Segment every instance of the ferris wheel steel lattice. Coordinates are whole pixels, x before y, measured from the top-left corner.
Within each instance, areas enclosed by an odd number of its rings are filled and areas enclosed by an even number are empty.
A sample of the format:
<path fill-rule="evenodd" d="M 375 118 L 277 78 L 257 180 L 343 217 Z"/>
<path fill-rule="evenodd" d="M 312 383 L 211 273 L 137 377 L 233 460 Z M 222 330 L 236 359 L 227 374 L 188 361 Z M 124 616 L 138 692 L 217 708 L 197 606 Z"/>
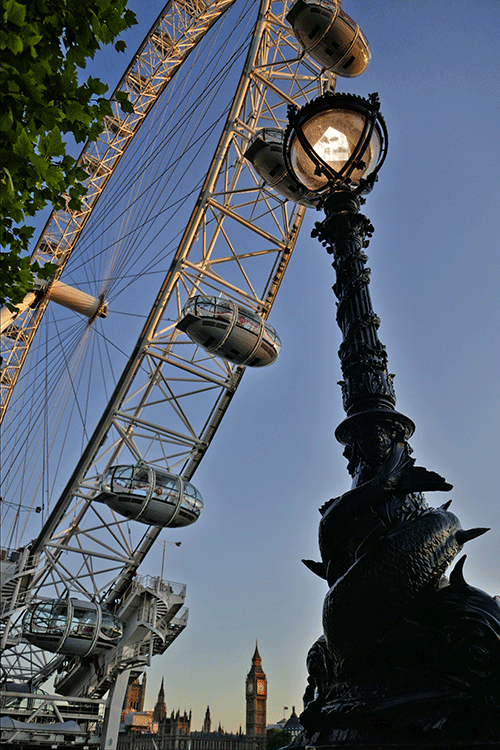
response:
<path fill-rule="evenodd" d="M 103 478 L 115 467 L 141 466 L 157 477 L 175 475 L 188 485 L 212 440 L 246 369 L 197 346 L 176 324 L 187 301 L 196 296 L 227 301 L 228 305 L 267 320 L 298 236 L 306 206 L 289 201 L 266 186 L 244 157 L 252 136 L 261 128 L 283 128 L 288 105 L 300 105 L 335 85 L 333 79 L 302 53 L 285 19 L 290 3 L 262 0 L 260 10 L 252 2 L 181 0 L 167 4 L 117 87 L 129 92 L 135 113 L 125 116 L 116 108 L 99 139 L 85 148 L 81 157 L 89 172 L 89 189 L 81 211 L 57 211 L 48 220 L 33 257 L 58 263 L 57 280 L 98 301 L 89 319 L 53 303 L 49 286 L 36 307 L 23 309 L 4 331 L 8 359 L 3 371 L 4 423 L 3 527 L 4 567 L 2 617 L 7 679 L 37 686 L 55 675 L 55 689 L 64 695 L 100 698 L 132 670 L 148 665 L 155 654 L 162 653 L 186 625 L 185 586 L 135 574 L 163 529 L 138 515 L 127 518 L 102 501 Z M 31 603 L 64 601 L 68 611 L 108 612 L 126 624 L 120 644 L 92 652 L 95 656 L 50 651 L 21 637 L 21 618 Z"/>

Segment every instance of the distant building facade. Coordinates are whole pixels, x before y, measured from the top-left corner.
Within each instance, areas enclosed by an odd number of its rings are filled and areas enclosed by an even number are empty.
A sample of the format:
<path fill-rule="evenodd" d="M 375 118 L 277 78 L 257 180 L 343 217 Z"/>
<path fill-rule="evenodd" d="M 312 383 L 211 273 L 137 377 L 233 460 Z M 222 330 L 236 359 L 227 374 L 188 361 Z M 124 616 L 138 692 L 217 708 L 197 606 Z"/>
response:
<path fill-rule="evenodd" d="M 297 715 L 295 711 L 295 706 L 293 706 L 291 715 L 286 721 L 284 725 L 284 730 L 290 733 L 294 739 L 296 737 L 304 730 Z"/>
<path fill-rule="evenodd" d="M 261 658 L 256 645 L 251 667 L 245 682 L 246 706 L 246 733 L 226 733 L 219 724 L 217 731 L 211 731 L 211 719 L 209 706 L 206 711 L 202 731 L 191 731 L 191 712 L 172 712 L 168 717 L 165 699 L 164 681 L 162 680 L 156 704 L 153 711 L 128 712 L 122 724 L 118 740 L 117 750 L 265 750 L 266 728 L 267 679 L 262 669 Z"/>
<path fill-rule="evenodd" d="M 221 731 L 205 733 L 206 732 L 192 732 L 190 736 L 191 742 L 191 750 L 246 750 L 246 736 L 242 733 L 235 734 L 233 733 L 227 733 L 222 730 Z"/>
<path fill-rule="evenodd" d="M 208 706 L 206 712 L 202 729 L 202 732 L 209 733 L 210 733 L 211 729 L 211 721 L 210 710 Z"/>
<path fill-rule="evenodd" d="M 241 732 L 237 734 L 224 732 L 221 727 L 216 731 L 191 731 L 191 712 L 182 714 L 178 710 L 162 721 L 151 730 L 146 727 L 146 723 L 142 717 L 146 712 L 142 714 L 128 714 L 126 722 L 119 735 L 117 749 L 122 750 L 247 750 L 247 743 L 246 736 Z M 138 731 L 139 724 L 144 721 L 142 731 Z M 153 712 L 149 712 L 151 721 Z M 136 718 L 133 724 L 131 717 Z"/>
<path fill-rule="evenodd" d="M 131 736 L 141 735 L 145 733 L 155 734 L 158 729 L 158 725 L 154 723 L 153 716 L 153 711 L 143 711 L 141 712 L 130 712 L 126 714 L 125 719 L 122 725 L 125 732 Z"/>
<path fill-rule="evenodd" d="M 121 717 L 121 721 L 124 722 L 126 715 L 130 712 L 142 712 L 144 709 L 144 704 L 146 689 L 146 675 L 144 671 L 141 683 L 139 676 L 129 685 L 125 697 Z"/>
<path fill-rule="evenodd" d="M 187 750 L 191 747 L 190 743 L 191 733 L 191 710 L 188 715 L 184 710 L 184 714 L 177 710 L 177 713 L 172 712 L 170 717 L 166 717 L 158 724 L 157 745 L 158 750 Z"/>

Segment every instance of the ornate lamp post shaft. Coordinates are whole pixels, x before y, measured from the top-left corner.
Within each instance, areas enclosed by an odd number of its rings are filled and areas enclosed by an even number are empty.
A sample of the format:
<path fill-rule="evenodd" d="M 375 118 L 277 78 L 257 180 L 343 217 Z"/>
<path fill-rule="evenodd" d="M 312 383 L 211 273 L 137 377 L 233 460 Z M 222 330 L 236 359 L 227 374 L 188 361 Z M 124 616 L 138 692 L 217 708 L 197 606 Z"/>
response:
<path fill-rule="evenodd" d="M 363 251 L 374 230 L 369 220 L 359 212 L 360 198 L 344 193 L 334 193 L 325 206 L 327 216 L 323 222 L 317 222 L 312 236 L 318 236 L 333 257 L 333 266 L 336 272 L 337 280 L 333 289 L 338 300 L 337 321 L 344 338 L 339 353 L 344 380 L 342 384 L 344 408 L 348 416 L 363 409 L 394 408 L 396 400 L 391 376 L 387 371 L 387 356 L 385 348 L 378 338 L 379 319 L 374 312 L 368 287 L 370 271 L 365 265 L 368 258 Z"/>
<path fill-rule="evenodd" d="M 387 371 L 387 350 L 378 337 L 380 320 L 374 312 L 369 291 L 370 269 L 366 267 L 367 256 L 363 251 L 368 245 L 374 229 L 368 218 L 359 212 L 362 198 L 346 191 L 333 192 L 326 200 L 324 207 L 326 215 L 324 220 L 316 223 L 312 235 L 318 237 L 329 253 L 333 255 L 333 266 L 336 272 L 336 280 L 333 290 L 338 300 L 337 321 L 343 337 L 339 355 L 343 377 L 341 383 L 344 407 L 347 417 L 337 428 L 336 435 L 340 442 L 350 444 L 355 434 L 359 439 L 365 431 L 369 433 L 368 439 L 373 437 L 373 425 L 392 423 L 406 439 L 414 432 L 414 424 L 410 419 L 395 410 L 396 397 L 393 385 L 393 375 Z"/>

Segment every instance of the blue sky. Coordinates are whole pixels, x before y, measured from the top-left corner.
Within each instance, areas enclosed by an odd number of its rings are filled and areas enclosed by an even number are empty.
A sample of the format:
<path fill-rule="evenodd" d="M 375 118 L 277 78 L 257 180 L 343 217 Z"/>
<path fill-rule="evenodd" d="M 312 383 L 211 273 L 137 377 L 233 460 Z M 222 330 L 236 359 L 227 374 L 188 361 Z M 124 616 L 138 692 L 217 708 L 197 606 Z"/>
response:
<path fill-rule="evenodd" d="M 356 80 L 338 80 L 337 90 L 363 94 L 378 90 L 389 131 L 389 155 L 364 209 L 376 228 L 368 249 L 373 307 L 381 319 L 380 338 L 387 347 L 400 409 L 417 423 L 411 443 L 417 463 L 441 473 L 455 486 L 452 492 L 426 498 L 435 506 L 450 497 L 463 526 L 492 526 L 490 533 L 470 543 L 465 571 L 469 582 L 493 593 L 499 593 L 500 512 L 497 497 L 500 342 L 498 321 L 500 311 L 498 91 L 500 5 L 494 0 L 446 2 L 442 0 L 393 0 L 389 2 L 345 0 L 342 7 L 361 25 L 373 52 L 368 70 Z M 257 638 L 269 684 L 268 721 L 281 719 L 284 706 L 300 708 L 306 678 L 305 659 L 308 648 L 321 631 L 321 609 L 326 587 L 300 564 L 301 557 L 317 558 L 318 506 L 350 487 L 341 448 L 332 435 L 342 417 L 337 350 L 340 340 L 331 285 L 335 282 L 328 257 L 309 232 L 317 216 L 310 210 L 270 318 L 283 341 L 283 351 L 274 367 L 247 373 L 195 478 L 207 501 L 200 522 L 182 532 L 182 547 L 167 547 L 168 578 L 187 582 L 190 620 L 185 632 L 148 672 L 148 701 L 151 706 L 163 675 L 168 709 L 193 709 L 193 725 L 200 728 L 206 705 L 227 730 L 237 730 L 245 721 L 244 681 Z M 146 9 L 145 31 L 162 3 L 132 3 L 140 18 Z"/>
<path fill-rule="evenodd" d="M 492 526 L 492 532 L 468 544 L 465 574 L 471 584 L 499 594 L 500 511 L 497 498 L 500 344 L 499 326 L 500 308 L 498 92 L 500 5 L 496 0 L 457 1 L 431 0 L 344 0 L 343 9 L 360 24 L 371 45 L 372 61 L 362 77 L 338 80 L 337 90 L 365 95 L 377 90 L 389 131 L 389 154 L 364 210 L 376 228 L 368 250 L 373 307 L 381 319 L 380 338 L 387 348 L 400 409 L 418 425 L 411 442 L 417 463 L 444 475 L 455 486 L 452 492 L 426 498 L 435 506 L 453 497 L 452 508 L 464 526 Z M 161 539 L 183 542 L 181 547 L 166 547 L 165 577 L 188 584 L 189 626 L 148 671 L 147 704 L 152 707 L 163 676 L 168 710 L 193 709 L 193 728 L 200 729 L 207 704 L 214 722 L 233 732 L 245 724 L 244 681 L 257 640 L 268 682 L 268 722 L 274 722 L 283 717 L 283 707 L 301 709 L 307 650 L 320 633 L 325 584 L 303 567 L 300 558 L 317 558 L 318 506 L 349 488 L 350 481 L 334 430 L 343 417 L 337 351 L 341 338 L 335 322 L 334 274 L 329 257 L 309 232 L 318 216 L 310 209 L 270 317 L 283 342 L 282 354 L 272 367 L 247 373 L 194 479 L 206 499 L 203 515 L 195 525 L 179 532 L 164 530 Z M 140 23 L 128 36 L 126 55 L 103 54 L 93 67 L 114 86 L 163 5 L 156 0 L 130 1 Z M 163 544 L 152 549 L 140 572 L 156 573 L 161 565 Z"/>

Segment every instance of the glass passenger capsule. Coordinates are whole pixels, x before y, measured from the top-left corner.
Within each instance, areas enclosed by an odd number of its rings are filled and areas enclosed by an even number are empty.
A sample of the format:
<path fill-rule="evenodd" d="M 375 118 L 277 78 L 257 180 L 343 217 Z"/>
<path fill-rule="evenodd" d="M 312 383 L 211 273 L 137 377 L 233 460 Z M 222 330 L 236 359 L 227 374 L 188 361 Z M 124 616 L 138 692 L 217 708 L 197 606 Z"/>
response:
<path fill-rule="evenodd" d="M 25 612 L 22 623 L 22 632 L 24 639 L 36 646 L 49 652 L 79 656 L 86 656 L 110 649 L 119 642 L 123 634 L 122 624 L 113 614 L 96 603 L 69 598 L 67 599 L 53 599 L 31 604 Z"/>
<path fill-rule="evenodd" d="M 238 305 L 234 301 L 208 296 L 197 295 L 189 299 L 185 305 L 176 326 L 207 351 L 223 358 L 235 364 L 257 367 L 267 366 L 275 361 L 281 349 L 281 343 L 275 330 L 261 316 Z"/>
<path fill-rule="evenodd" d="M 315 206 L 314 196 L 310 196 L 288 171 L 284 161 L 283 150 L 284 130 L 277 128 L 264 128 L 254 134 L 244 155 L 250 162 L 257 173 L 267 185 L 286 198 L 306 206 Z"/>
<path fill-rule="evenodd" d="M 323 69 L 345 77 L 354 77 L 360 75 L 366 68 L 371 58 L 371 52 L 367 41 L 359 27 L 341 8 L 335 0 L 295 0 L 286 17 L 292 27 L 294 35 L 306 53 L 312 57 Z"/>
<path fill-rule="evenodd" d="M 100 493 L 94 499 L 104 503 L 114 511 L 132 520 L 163 527 L 181 527 L 189 525 L 197 520 L 203 508 L 203 501 L 200 493 L 191 483 L 174 474 L 145 465 L 121 465 L 109 468 L 101 482 Z"/>

